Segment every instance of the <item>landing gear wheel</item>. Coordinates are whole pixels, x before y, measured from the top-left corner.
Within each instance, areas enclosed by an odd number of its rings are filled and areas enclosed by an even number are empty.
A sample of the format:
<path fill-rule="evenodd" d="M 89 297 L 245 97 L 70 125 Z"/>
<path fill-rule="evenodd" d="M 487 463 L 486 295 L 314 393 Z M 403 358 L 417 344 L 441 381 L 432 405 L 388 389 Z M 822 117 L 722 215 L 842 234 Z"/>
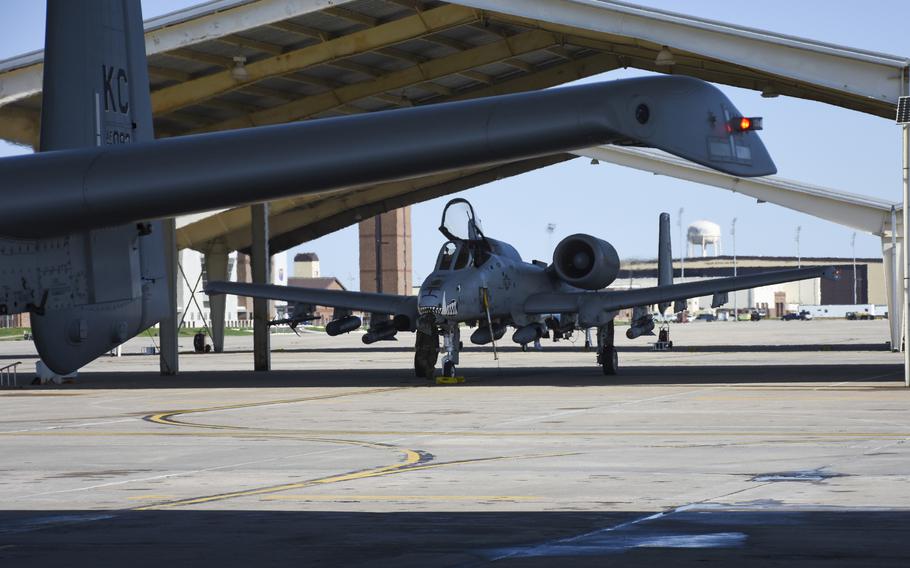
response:
<path fill-rule="evenodd" d="M 434 378 L 435 364 L 429 362 L 423 359 L 421 359 L 419 355 L 415 355 L 415 376 L 418 378 L 423 378 L 427 380 L 431 380 Z"/>
<path fill-rule="evenodd" d="M 604 375 L 616 375 L 618 370 L 618 356 L 614 344 L 614 338 L 615 334 L 614 327 L 614 323 L 611 319 L 607 324 L 599 327 L 597 336 L 598 342 L 598 354 L 597 361 L 602 367 Z"/>
<path fill-rule="evenodd" d="M 618 371 L 618 355 L 615 349 L 610 348 L 603 353 L 602 358 L 602 367 L 604 375 L 616 375 Z"/>
<path fill-rule="evenodd" d="M 459 360 L 459 352 L 461 345 L 459 327 L 455 324 L 450 324 L 444 329 L 443 338 L 443 351 L 445 354 L 443 358 L 443 376 L 448 377 L 456 377 L 456 366 Z"/>
<path fill-rule="evenodd" d="M 419 331 L 416 333 L 414 367 L 415 369 L 415 375 L 419 378 L 424 378 L 432 381 L 434 377 L 435 367 L 438 357 L 439 343 L 439 339 L 438 335 L 427 334 Z"/>

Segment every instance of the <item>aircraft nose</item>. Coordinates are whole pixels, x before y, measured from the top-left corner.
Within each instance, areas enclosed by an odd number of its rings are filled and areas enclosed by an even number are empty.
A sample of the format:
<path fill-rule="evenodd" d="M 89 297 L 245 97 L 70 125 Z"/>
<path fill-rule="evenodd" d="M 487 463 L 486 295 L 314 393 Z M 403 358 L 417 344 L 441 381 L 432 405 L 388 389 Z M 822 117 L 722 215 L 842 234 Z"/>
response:
<path fill-rule="evenodd" d="M 429 313 L 432 314 L 440 314 L 442 306 L 442 288 L 436 283 L 429 283 L 421 287 L 418 300 L 418 313 L 423 314 Z"/>
<path fill-rule="evenodd" d="M 454 294 L 448 294 L 446 289 L 440 282 L 422 286 L 418 300 L 418 313 L 448 316 L 452 316 L 457 315 L 457 301 Z"/>

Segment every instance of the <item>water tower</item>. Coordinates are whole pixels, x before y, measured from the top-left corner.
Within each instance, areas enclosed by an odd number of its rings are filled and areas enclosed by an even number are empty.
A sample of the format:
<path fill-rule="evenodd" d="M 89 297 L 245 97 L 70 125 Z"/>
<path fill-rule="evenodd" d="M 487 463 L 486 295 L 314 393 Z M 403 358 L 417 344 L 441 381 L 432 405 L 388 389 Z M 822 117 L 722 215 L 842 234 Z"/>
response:
<path fill-rule="evenodd" d="M 700 246 L 702 258 L 707 256 L 707 252 L 708 246 L 713 246 L 713 256 L 718 256 L 722 254 L 721 243 L 721 230 L 719 224 L 704 220 L 697 220 L 689 226 L 687 231 L 688 251 L 688 256 L 692 257 L 695 256 L 695 252 Z"/>

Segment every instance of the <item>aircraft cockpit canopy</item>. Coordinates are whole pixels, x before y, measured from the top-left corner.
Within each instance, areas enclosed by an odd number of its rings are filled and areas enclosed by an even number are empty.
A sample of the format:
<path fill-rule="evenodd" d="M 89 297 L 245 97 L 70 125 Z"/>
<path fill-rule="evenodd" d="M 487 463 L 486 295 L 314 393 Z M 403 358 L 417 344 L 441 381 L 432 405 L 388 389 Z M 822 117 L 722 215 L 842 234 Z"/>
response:
<path fill-rule="evenodd" d="M 455 241 L 448 241 L 441 248 L 437 261 L 436 270 L 460 270 L 472 265 L 472 250 L 468 243 Z"/>
<path fill-rule="evenodd" d="M 445 207 L 443 212 L 441 225 L 439 229 L 450 241 L 483 241 L 484 237 L 479 219 L 475 215 L 473 208 L 468 201 L 462 198 L 457 198 L 449 201 Z"/>

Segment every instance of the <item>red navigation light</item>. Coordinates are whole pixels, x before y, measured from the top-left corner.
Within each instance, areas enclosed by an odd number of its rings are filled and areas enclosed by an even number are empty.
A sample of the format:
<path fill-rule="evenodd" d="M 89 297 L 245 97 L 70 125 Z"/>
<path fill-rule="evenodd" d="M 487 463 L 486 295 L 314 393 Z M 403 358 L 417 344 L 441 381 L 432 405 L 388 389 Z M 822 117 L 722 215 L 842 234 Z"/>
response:
<path fill-rule="evenodd" d="M 742 132 L 758 130 L 762 130 L 762 119 L 759 117 L 738 117 L 731 120 L 728 124 L 728 131 L 731 132 L 735 131 L 738 132 Z"/>

